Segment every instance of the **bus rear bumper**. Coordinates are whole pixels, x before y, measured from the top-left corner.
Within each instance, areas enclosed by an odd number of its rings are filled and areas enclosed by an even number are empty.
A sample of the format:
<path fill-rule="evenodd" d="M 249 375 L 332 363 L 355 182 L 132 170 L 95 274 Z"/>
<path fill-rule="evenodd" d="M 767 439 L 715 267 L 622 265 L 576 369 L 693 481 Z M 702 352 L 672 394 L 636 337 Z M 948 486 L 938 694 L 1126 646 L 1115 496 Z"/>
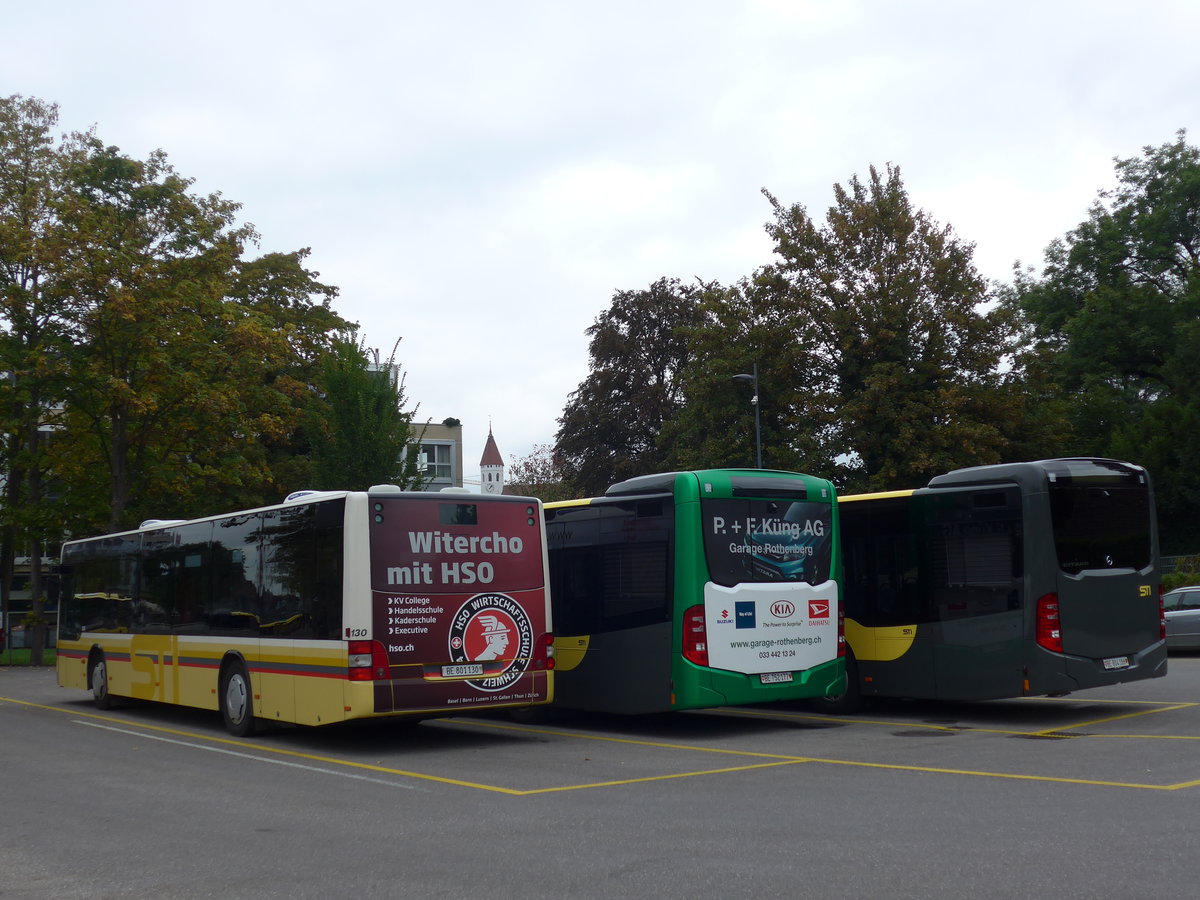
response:
<path fill-rule="evenodd" d="M 1141 651 L 1124 657 L 1112 657 L 1107 660 L 1045 653 L 1037 666 L 1030 667 L 1026 681 L 1025 695 L 1042 695 L 1068 693 L 1075 691 L 1161 677 L 1167 674 L 1168 661 L 1165 641 L 1159 641 Z"/>

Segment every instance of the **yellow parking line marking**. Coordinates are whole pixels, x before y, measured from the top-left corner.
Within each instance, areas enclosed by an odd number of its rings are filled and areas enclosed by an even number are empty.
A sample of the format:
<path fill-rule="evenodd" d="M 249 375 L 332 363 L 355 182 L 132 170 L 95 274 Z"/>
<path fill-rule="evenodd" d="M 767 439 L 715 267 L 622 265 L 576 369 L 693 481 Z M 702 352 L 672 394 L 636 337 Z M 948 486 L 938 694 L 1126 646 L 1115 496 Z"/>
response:
<path fill-rule="evenodd" d="M 662 749 L 670 749 L 768 759 L 789 763 L 809 761 L 809 757 L 799 757 L 792 755 L 678 744 L 640 739 L 622 738 L 529 726 L 482 721 L 473 719 L 468 722 L 458 722 L 451 720 L 442 720 L 439 724 L 458 726 L 466 726 L 515 731 L 523 733 L 540 734 L 592 741 L 634 745 Z"/>
<path fill-rule="evenodd" d="M 1196 703 L 1186 702 L 1137 711 L 1081 722 L 1035 732 L 1032 734 L 1043 734 L 1049 732 L 1073 730 L 1122 720 L 1193 707 L 1197 705 Z"/>
<path fill-rule="evenodd" d="M 921 722 L 904 721 L 782 712 L 775 710 L 755 710 L 743 708 L 726 708 L 705 712 L 710 715 L 729 715 L 749 717 L 790 719 L 897 727 L 956 733 L 994 734 L 1020 736 L 1060 735 L 1065 738 L 1074 738 L 1083 736 L 1064 733 L 1087 727 L 1138 717 L 1196 707 L 1200 704 L 1193 702 L 1179 702 L 1160 705 L 1158 701 L 1087 701 L 1147 705 L 1152 704 L 1153 708 L 1069 724 L 1061 724 L 1035 731 L 938 724 Z M 1155 735 L 1129 735 L 1089 734 L 1093 738 L 1129 737 L 1162 738 Z M 1180 736 L 1182 740 L 1200 739 L 1200 736 Z M 1030 698 L 1035 699 L 1064 699 L 1060 698 Z"/>
<path fill-rule="evenodd" d="M 745 708 L 722 708 L 718 710 L 700 711 L 700 714 L 716 716 L 729 715 L 742 717 L 812 721 L 886 726 L 952 732 L 956 733 L 977 730 L 972 728 L 952 726 L 937 724 L 886 720 L 816 714 L 807 714 L 765 710 L 756 710 Z"/>
<path fill-rule="evenodd" d="M 1096 786 L 1115 787 L 1162 791 L 1172 791 L 1197 785 L 1200 781 L 1187 782 L 1171 785 L 1162 785 L 1090 779 L 1086 779 L 997 772 L 888 764 L 828 759 L 812 758 L 812 762 L 873 768 L 930 773 L 935 774 L 993 778 L 1025 781 L 1073 784 Z"/>
<path fill-rule="evenodd" d="M 740 766 L 600 782 L 563 785 L 546 788 L 517 789 L 336 758 L 128 720 L 112 716 L 0 697 L 0 701 L 133 727 L 147 731 L 167 734 L 349 768 L 475 789 L 512 796 L 522 796 L 598 788 L 728 773 L 806 763 L 947 775 L 1161 791 L 1176 791 L 1200 786 L 1200 779 L 1168 785 L 920 766 L 778 754 L 623 738 L 476 720 L 465 722 L 442 720 L 439 725 L 480 727 L 534 734 L 542 734 L 580 740 L 772 760 Z M 903 725 L 911 728 L 915 723 L 889 723 L 860 720 L 868 724 Z M 956 731 L 990 731 L 981 729 L 960 729 L 926 725 L 933 728 Z M 1030 735 L 1048 732 L 1026 732 L 996 731 L 991 733 Z M 737 710 L 736 715 L 773 715 L 754 711 Z M 1188 708 L 1199 704 L 1185 703 L 1171 708 Z M 816 718 L 783 714 L 787 718 Z"/>
<path fill-rule="evenodd" d="M 301 752 L 278 747 L 197 733 L 95 713 L 40 704 L 14 699 L 10 702 L 30 707 L 115 723 L 148 731 L 210 742 L 284 756 L 337 765 L 368 771 L 472 788 L 513 795 L 521 795 L 522 791 L 497 786 L 371 764 Z"/>
<path fill-rule="evenodd" d="M 1200 735 L 1157 735 L 1134 733 L 1127 734 L 1097 734 L 1089 735 L 1087 737 L 1105 739 L 1133 739 L 1147 741 L 1157 741 L 1161 740 L 1172 741 L 1195 741 L 1200 740 Z"/>
<path fill-rule="evenodd" d="M 776 711 L 757 711 L 746 709 L 721 709 L 719 713 L 739 716 L 769 718 L 776 718 L 882 726 L 900 728 L 911 730 L 926 730 L 957 734 L 964 733 L 992 734 L 1025 736 L 1032 733 L 1025 731 L 1017 731 L 1006 729 L 993 729 L 971 726 L 946 725 L 933 723 L 863 718 L 852 718 L 844 716 L 833 717 L 825 715 L 788 713 Z"/>
<path fill-rule="evenodd" d="M 671 774 L 602 782 L 568 785 L 546 788 L 529 789 L 516 792 L 522 795 L 541 794 L 626 785 L 706 775 L 723 774 L 805 763 L 814 761 L 806 758 L 795 758 L 766 763 L 761 763 L 743 766 Z"/>

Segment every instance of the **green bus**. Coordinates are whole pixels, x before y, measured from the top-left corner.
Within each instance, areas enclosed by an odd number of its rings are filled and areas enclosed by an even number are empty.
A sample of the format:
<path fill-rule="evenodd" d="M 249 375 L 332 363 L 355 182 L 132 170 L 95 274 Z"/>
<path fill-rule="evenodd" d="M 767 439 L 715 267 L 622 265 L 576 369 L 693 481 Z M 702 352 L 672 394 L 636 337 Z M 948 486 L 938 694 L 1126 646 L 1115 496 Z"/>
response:
<path fill-rule="evenodd" d="M 1143 468 L 1114 459 L 1073 458 L 966 468 L 935 477 L 922 489 L 839 497 L 845 572 L 846 693 L 821 701 L 829 712 L 856 711 L 865 696 L 974 700 L 1065 694 L 1077 690 L 1166 675 L 1167 657 L 1159 588 L 1157 532 L 1151 479 Z"/>
<path fill-rule="evenodd" d="M 820 697 L 844 692 L 844 646 L 839 592 L 840 554 L 834 486 L 825 479 L 781 471 L 739 469 L 664 473 L 633 478 L 611 486 L 602 497 L 545 504 L 552 604 L 555 627 L 555 705 L 572 709 L 635 714 Z"/>

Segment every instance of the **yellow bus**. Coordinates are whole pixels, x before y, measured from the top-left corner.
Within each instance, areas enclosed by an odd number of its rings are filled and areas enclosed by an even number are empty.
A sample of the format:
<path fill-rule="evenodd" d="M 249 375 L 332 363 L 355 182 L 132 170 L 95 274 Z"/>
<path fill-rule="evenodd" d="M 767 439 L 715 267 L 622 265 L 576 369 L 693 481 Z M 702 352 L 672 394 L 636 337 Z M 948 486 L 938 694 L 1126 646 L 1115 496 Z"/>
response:
<path fill-rule="evenodd" d="M 189 521 L 149 521 L 133 531 L 67 542 L 61 551 L 64 579 L 57 638 L 58 684 L 92 691 L 97 706 L 107 709 L 124 697 L 220 711 L 230 733 L 244 737 L 263 721 L 316 725 L 374 716 L 455 714 L 487 708 L 524 707 L 552 701 L 553 644 L 543 510 L 537 498 L 405 491 L 391 484 L 360 492 L 298 492 L 279 505 Z"/>

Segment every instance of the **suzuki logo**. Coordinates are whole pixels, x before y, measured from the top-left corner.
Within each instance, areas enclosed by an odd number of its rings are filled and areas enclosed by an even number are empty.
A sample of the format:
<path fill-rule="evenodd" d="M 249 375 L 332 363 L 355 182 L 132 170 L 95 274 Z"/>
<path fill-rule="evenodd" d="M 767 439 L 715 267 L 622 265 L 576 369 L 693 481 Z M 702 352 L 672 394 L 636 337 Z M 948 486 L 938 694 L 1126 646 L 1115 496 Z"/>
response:
<path fill-rule="evenodd" d="M 789 601 L 781 600 L 772 603 L 770 610 L 771 614 L 777 618 L 784 619 L 791 617 L 795 612 L 795 605 Z"/>

